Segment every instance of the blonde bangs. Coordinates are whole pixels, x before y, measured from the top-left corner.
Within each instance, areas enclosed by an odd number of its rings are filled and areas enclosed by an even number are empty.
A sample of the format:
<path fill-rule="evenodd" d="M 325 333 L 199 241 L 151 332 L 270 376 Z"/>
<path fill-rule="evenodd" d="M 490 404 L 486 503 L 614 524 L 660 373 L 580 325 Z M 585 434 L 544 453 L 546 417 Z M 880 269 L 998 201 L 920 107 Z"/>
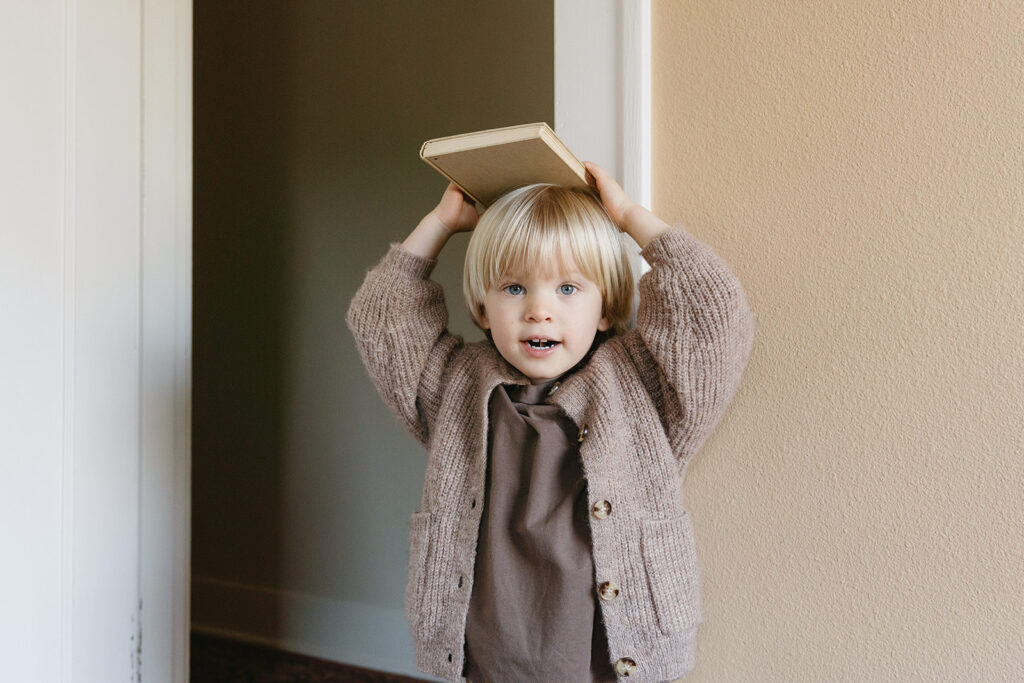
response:
<path fill-rule="evenodd" d="M 587 191 L 537 183 L 506 194 L 481 215 L 467 249 L 463 282 L 465 302 L 472 317 L 480 326 L 483 301 L 487 291 L 506 276 L 525 274 L 542 267 L 544 276 L 574 268 L 601 287 L 605 314 L 617 332 L 623 331 L 630 316 L 633 296 L 633 279 L 629 261 L 618 231 L 595 195 Z"/>

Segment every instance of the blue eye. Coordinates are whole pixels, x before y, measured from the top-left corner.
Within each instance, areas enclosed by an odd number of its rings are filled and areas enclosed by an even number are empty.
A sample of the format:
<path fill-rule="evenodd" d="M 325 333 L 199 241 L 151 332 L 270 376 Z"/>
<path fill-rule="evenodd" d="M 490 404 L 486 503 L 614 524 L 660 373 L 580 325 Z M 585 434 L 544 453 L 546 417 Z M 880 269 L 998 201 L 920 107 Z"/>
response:
<path fill-rule="evenodd" d="M 576 285 L 568 284 L 562 284 L 559 289 L 560 293 L 566 295 L 570 295 L 574 293 L 577 289 Z"/>
<path fill-rule="evenodd" d="M 525 290 L 521 285 L 515 284 L 505 286 L 504 290 L 507 294 L 516 295 L 522 294 Z"/>

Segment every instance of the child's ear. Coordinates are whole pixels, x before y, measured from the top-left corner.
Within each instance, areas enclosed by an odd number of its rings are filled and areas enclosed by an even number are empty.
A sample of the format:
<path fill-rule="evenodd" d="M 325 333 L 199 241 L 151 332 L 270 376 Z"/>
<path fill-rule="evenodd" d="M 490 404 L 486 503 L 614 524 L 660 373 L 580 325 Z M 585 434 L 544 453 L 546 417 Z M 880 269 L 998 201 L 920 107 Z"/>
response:
<path fill-rule="evenodd" d="M 602 317 L 598 323 L 597 330 L 603 332 L 608 330 L 612 327 L 607 317 Z"/>
<path fill-rule="evenodd" d="M 479 317 L 480 321 L 480 325 L 483 330 L 489 330 L 490 328 L 489 322 L 487 316 L 485 307 L 481 303 Z"/>

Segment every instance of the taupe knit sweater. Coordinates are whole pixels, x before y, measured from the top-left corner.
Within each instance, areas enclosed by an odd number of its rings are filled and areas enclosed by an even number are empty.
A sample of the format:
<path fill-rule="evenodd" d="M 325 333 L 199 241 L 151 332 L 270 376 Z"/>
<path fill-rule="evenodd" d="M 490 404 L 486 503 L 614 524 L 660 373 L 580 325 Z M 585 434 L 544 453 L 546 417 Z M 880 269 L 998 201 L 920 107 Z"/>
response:
<path fill-rule="evenodd" d="M 580 455 L 589 490 L 595 581 L 610 651 L 621 681 L 664 681 L 682 676 L 693 669 L 696 627 L 701 618 L 698 569 L 692 525 L 681 498 L 682 482 L 688 463 L 711 433 L 737 388 L 752 347 L 754 319 L 741 286 L 724 261 L 680 227 L 653 239 L 641 253 L 652 269 L 641 278 L 637 328 L 601 343 L 585 367 L 568 376 L 551 397 L 580 428 Z M 366 368 L 386 403 L 430 454 L 420 508 L 411 516 L 409 571 L 404 605 L 414 642 L 417 667 L 430 674 L 458 682 L 463 668 L 465 622 L 471 594 L 486 467 L 488 397 L 498 384 L 526 384 L 530 380 L 505 361 L 490 342 L 467 343 L 446 331 L 447 313 L 441 287 L 428 278 L 437 261 L 420 258 L 393 244 L 383 260 L 368 273 L 346 316 Z"/>

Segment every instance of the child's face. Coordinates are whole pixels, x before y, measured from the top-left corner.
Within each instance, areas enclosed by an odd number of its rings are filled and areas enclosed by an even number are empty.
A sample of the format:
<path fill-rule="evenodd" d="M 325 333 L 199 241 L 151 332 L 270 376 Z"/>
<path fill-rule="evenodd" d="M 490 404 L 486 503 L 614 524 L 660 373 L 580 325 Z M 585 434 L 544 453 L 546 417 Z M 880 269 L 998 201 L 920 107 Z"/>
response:
<path fill-rule="evenodd" d="M 539 381 L 555 378 L 576 365 L 587 353 L 598 330 L 606 331 L 610 326 L 606 318 L 602 317 L 603 300 L 599 285 L 586 278 L 571 261 L 565 268 L 553 269 L 553 273 L 512 274 L 499 279 L 487 292 L 484 299 L 483 327 L 490 330 L 493 342 L 505 360 L 532 380 Z M 531 344 L 529 340 L 549 340 L 544 342 Z"/>

